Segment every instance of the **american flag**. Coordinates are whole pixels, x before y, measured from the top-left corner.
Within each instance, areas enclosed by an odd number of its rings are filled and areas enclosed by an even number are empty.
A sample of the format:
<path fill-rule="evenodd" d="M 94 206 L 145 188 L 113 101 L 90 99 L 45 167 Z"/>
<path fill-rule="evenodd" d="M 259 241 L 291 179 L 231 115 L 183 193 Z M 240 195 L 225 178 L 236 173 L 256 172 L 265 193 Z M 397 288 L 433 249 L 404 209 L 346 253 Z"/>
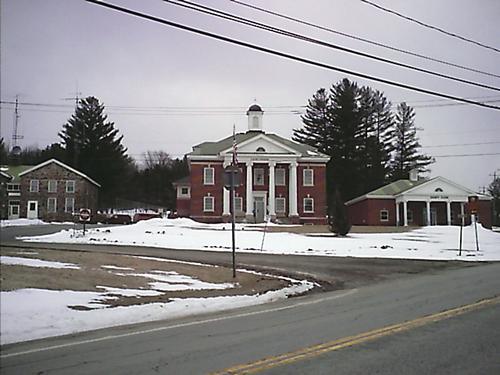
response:
<path fill-rule="evenodd" d="M 237 155 L 237 146 L 235 132 L 235 126 L 233 123 L 233 153 L 232 164 L 236 166 L 238 164 Z"/>

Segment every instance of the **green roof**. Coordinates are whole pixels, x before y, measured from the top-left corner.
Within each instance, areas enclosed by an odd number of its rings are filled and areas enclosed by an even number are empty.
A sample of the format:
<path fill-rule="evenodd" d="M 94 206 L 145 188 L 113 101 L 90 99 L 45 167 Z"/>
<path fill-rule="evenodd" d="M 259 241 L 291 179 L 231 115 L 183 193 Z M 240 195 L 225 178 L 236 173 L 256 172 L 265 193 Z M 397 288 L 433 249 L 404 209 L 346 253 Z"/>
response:
<path fill-rule="evenodd" d="M 235 138 L 237 145 L 248 140 L 263 134 L 267 137 L 292 149 L 299 153 L 305 157 L 329 157 L 321 153 L 318 150 L 311 146 L 295 142 L 272 133 L 265 133 L 258 131 L 248 131 L 245 133 L 239 133 L 235 134 Z M 193 147 L 193 151 L 189 155 L 217 155 L 221 152 L 230 148 L 233 143 L 233 135 L 216 142 L 204 142 Z"/>
<path fill-rule="evenodd" d="M 423 179 L 416 181 L 402 179 L 389 184 L 379 188 L 366 194 L 368 196 L 377 195 L 375 196 L 382 195 L 390 195 L 394 196 L 402 193 L 405 191 L 429 181 L 428 179 Z"/>
<path fill-rule="evenodd" d="M 14 178 L 9 182 L 14 183 L 20 183 L 19 174 L 33 167 L 33 165 L 18 165 L 14 166 L 10 165 L 8 166 L 2 166 L 0 167 L 3 172 L 8 174 L 12 176 Z"/>

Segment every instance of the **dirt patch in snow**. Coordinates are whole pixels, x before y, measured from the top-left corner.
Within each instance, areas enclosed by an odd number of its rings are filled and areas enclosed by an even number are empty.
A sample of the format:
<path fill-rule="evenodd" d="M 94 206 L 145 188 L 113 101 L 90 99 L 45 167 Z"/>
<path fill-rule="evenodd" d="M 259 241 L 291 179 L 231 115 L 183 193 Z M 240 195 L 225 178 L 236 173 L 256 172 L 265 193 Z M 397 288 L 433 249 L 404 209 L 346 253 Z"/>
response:
<path fill-rule="evenodd" d="M 274 277 L 244 272 L 237 272 L 236 278 L 232 278 L 232 269 L 224 267 L 190 264 L 163 259 L 114 254 L 43 249 L 35 247 L 25 250 L 19 248 L 1 247 L 0 256 L 37 259 L 48 261 L 68 263 L 78 266 L 80 269 L 32 267 L 21 265 L 0 264 L 1 291 L 7 291 L 25 288 L 35 288 L 53 290 L 68 290 L 101 292 L 106 298 L 101 302 L 109 306 L 124 306 L 157 302 L 167 302 L 173 298 L 192 298 L 258 294 L 280 289 L 290 285 L 289 281 Z M 155 285 L 156 280 L 152 276 L 165 275 L 173 273 L 186 276 L 201 282 L 217 284 L 234 284 L 225 289 L 208 289 L 163 290 Z M 145 291 L 157 291 L 156 295 L 124 296 L 112 290 L 105 291 L 102 286 L 109 288 L 130 289 Z M 183 285 L 182 279 L 178 284 Z"/>

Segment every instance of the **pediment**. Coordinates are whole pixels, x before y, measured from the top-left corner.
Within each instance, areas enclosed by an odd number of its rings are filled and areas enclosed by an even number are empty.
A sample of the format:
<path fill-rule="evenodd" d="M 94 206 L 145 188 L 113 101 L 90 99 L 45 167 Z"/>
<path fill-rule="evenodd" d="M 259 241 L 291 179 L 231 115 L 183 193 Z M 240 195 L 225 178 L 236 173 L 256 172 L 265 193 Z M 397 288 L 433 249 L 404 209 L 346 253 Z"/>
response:
<path fill-rule="evenodd" d="M 286 145 L 269 137 L 264 134 L 260 134 L 237 145 L 237 150 L 238 154 L 278 154 L 301 155 L 298 151 L 293 149 Z M 221 154 L 224 154 L 232 152 L 232 147 L 221 152 Z"/>
<path fill-rule="evenodd" d="M 415 187 L 403 193 L 402 195 L 411 194 L 411 195 L 440 196 L 467 196 L 475 194 L 474 192 L 466 188 L 446 179 L 441 177 L 437 177 L 425 183 Z"/>

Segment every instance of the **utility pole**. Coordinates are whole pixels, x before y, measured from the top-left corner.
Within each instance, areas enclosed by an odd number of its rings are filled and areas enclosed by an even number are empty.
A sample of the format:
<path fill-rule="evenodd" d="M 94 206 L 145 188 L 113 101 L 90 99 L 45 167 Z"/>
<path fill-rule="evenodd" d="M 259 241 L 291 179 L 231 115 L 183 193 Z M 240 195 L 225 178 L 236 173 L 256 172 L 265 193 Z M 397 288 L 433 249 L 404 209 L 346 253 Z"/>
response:
<path fill-rule="evenodd" d="M 11 150 L 14 155 L 17 156 L 20 154 L 21 150 L 17 142 L 18 140 L 23 139 L 23 136 L 19 135 L 18 132 L 19 120 L 20 116 L 19 111 L 19 95 L 16 95 L 15 105 L 14 116 L 13 130 L 12 137 L 12 148 Z"/>

